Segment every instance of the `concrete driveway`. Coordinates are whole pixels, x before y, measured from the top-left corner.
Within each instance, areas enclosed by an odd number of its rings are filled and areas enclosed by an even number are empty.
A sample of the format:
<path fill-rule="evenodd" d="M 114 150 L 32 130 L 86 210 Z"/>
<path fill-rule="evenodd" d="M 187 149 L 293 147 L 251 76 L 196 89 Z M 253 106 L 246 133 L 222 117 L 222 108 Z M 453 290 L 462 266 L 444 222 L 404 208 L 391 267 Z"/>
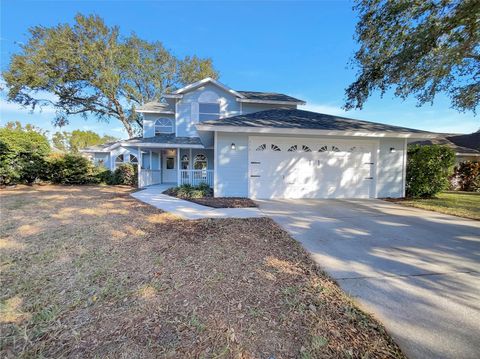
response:
<path fill-rule="evenodd" d="M 361 306 L 381 321 L 409 358 L 479 358 L 480 352 L 480 222 L 403 206 L 379 200 L 270 200 L 258 201 L 260 209 L 283 227 L 309 251 L 316 262 L 334 278 L 348 294 L 356 298 Z"/>

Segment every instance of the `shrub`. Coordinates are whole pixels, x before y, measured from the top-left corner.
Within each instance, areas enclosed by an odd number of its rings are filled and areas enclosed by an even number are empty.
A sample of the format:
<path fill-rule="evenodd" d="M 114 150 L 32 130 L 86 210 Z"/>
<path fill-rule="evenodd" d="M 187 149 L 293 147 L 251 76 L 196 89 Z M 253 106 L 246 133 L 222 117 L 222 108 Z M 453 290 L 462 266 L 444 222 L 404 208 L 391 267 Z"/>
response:
<path fill-rule="evenodd" d="M 48 169 L 46 179 L 57 184 L 91 184 L 99 182 L 96 176 L 94 165 L 86 158 L 77 154 L 54 154 L 48 158 Z"/>
<path fill-rule="evenodd" d="M 461 162 L 455 169 L 454 175 L 455 181 L 458 185 L 459 189 L 463 191 L 480 192 L 480 162 L 467 161 L 465 162 Z"/>
<path fill-rule="evenodd" d="M 94 167 L 93 174 L 96 180 L 96 183 L 99 183 L 111 185 L 114 184 L 114 176 L 113 172 L 108 169 L 104 166 L 103 165 L 99 165 Z"/>
<path fill-rule="evenodd" d="M 211 188 L 206 183 L 202 183 L 197 186 L 193 186 L 189 184 L 185 184 L 180 186 L 171 188 L 166 191 L 167 194 L 175 197 L 187 199 L 192 198 L 200 198 L 212 196 L 213 192 Z"/>
<path fill-rule="evenodd" d="M 44 135 L 31 129 L 24 129 L 20 127 L 14 128 L 0 128 L 0 185 L 6 185 L 20 183 L 26 183 L 30 184 L 36 181 L 42 174 L 45 169 L 45 158 L 51 150 L 48 141 Z"/>
<path fill-rule="evenodd" d="M 449 177 L 453 172 L 453 167 L 455 159 L 455 154 L 453 150 L 445 146 L 436 145 L 424 146 L 415 145 L 408 148 L 406 184 L 406 188 L 407 196 L 412 197 L 431 197 L 448 188 L 449 186 Z"/>
<path fill-rule="evenodd" d="M 138 182 L 137 167 L 129 163 L 124 163 L 119 166 L 113 173 L 113 184 L 124 185 L 136 186 Z"/>

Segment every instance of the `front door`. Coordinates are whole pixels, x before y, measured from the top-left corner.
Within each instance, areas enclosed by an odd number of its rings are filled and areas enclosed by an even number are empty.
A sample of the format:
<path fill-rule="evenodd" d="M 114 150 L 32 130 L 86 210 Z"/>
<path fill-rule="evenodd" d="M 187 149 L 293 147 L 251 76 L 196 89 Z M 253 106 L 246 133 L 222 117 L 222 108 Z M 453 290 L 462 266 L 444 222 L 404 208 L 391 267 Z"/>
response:
<path fill-rule="evenodd" d="M 164 150 L 162 153 L 162 183 L 176 183 L 177 181 L 176 155 L 176 150 L 172 149 L 173 150 Z"/>

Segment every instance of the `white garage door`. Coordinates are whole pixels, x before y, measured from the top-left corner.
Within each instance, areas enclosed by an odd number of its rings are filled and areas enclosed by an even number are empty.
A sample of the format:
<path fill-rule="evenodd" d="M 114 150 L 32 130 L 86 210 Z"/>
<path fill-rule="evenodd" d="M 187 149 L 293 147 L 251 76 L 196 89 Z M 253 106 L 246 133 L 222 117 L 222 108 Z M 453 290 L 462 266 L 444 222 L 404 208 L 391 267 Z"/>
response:
<path fill-rule="evenodd" d="M 250 197 L 262 199 L 273 198 L 365 198 L 374 197 L 373 191 L 374 175 L 374 163 L 373 159 L 374 143 L 364 141 L 342 140 L 298 139 L 269 137 L 250 137 L 249 144 L 249 187 Z"/>

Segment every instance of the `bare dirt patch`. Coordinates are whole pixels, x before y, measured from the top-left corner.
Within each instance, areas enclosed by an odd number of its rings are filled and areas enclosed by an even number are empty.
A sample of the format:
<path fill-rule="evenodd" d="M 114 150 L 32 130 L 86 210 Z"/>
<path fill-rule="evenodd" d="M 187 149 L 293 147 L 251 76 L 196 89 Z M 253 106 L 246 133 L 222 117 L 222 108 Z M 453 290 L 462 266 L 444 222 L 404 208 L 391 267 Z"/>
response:
<path fill-rule="evenodd" d="M 131 189 L 116 187 L 76 187 L 44 186 L 0 191 L 1 211 L 0 237 L 1 241 L 1 313 L 0 328 L 2 345 L 0 353 L 2 357 L 92 357 L 145 358 L 164 357 L 305 358 L 373 358 L 402 357 L 401 352 L 377 322 L 359 310 L 337 285 L 316 267 L 299 245 L 269 219 L 209 219 L 193 221 L 181 220 L 137 201 L 128 195 Z"/>

